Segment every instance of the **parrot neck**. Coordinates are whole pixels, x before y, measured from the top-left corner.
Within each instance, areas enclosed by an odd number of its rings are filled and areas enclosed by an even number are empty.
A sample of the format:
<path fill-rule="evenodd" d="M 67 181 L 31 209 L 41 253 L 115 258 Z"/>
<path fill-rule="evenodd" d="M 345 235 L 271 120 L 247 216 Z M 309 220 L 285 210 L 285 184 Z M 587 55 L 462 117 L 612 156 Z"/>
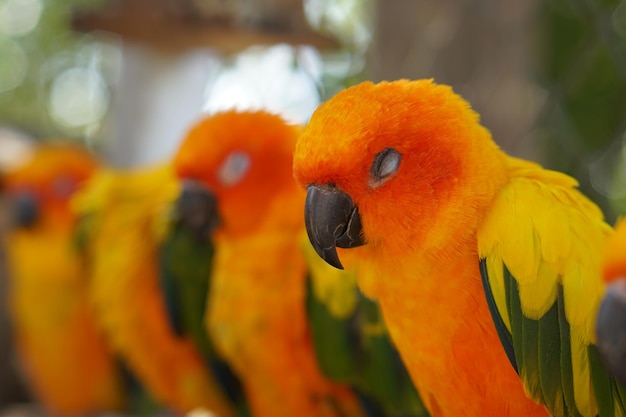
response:
<path fill-rule="evenodd" d="M 485 298 L 479 271 L 476 238 L 475 234 L 461 246 L 456 246 L 454 254 L 437 259 L 416 256 L 378 266 L 378 275 L 387 279 L 378 279 L 375 290 L 392 337 L 400 352 L 426 405 L 434 416 L 526 416 L 547 415 L 544 408 L 537 405 L 525 396 L 520 379 L 509 362 L 499 341 Z"/>

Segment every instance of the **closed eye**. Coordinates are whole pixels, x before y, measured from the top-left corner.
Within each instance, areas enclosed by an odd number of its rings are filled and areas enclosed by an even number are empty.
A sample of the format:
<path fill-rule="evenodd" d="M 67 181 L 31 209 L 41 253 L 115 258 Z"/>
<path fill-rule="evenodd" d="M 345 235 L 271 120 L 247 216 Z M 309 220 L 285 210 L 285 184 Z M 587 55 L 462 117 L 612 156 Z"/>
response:
<path fill-rule="evenodd" d="M 394 174 L 398 171 L 402 157 L 402 154 L 392 148 L 387 148 L 377 154 L 371 167 L 369 185 L 375 188 L 381 185 Z"/>
<path fill-rule="evenodd" d="M 233 186 L 242 180 L 250 168 L 250 158 L 248 154 L 240 151 L 232 151 L 225 159 L 218 172 L 218 178 L 221 184 L 228 187 Z"/>

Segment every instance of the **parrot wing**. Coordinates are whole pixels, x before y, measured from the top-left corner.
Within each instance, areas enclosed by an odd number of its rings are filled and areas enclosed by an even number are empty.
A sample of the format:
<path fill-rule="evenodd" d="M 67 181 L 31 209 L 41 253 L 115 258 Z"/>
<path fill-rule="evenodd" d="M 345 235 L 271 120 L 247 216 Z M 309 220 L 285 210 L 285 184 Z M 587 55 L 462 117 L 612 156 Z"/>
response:
<path fill-rule="evenodd" d="M 317 255 L 305 235 L 301 245 L 308 265 L 309 275 L 307 282 L 307 311 L 318 363 L 323 373 L 330 379 L 355 386 L 371 415 L 428 417 L 428 415 L 404 365 L 388 334 L 379 308 L 376 302 L 365 297 L 358 289 L 354 272 L 341 270 L 331 267 Z"/>
<path fill-rule="evenodd" d="M 167 314 L 172 327 L 179 336 L 191 336 L 204 353 L 209 354 L 212 350 L 209 345 L 204 328 L 204 316 L 211 269 L 212 265 L 213 247 L 210 241 L 200 241 L 194 238 L 183 225 L 178 222 L 173 222 L 160 245 L 160 284 L 164 297 Z"/>
<path fill-rule="evenodd" d="M 99 231 L 106 210 L 115 210 L 118 216 L 125 216 L 123 222 L 130 228 L 140 225 L 151 233 L 145 238 L 151 242 L 156 242 L 161 248 L 161 267 L 160 281 L 167 317 L 174 332 L 180 336 L 184 336 L 186 325 L 182 322 L 187 315 L 182 310 L 184 303 L 180 303 L 181 291 L 176 281 L 177 273 L 175 263 L 171 260 L 175 256 L 182 256 L 184 252 L 184 234 L 173 219 L 173 208 L 178 191 L 177 180 L 170 172 L 169 166 L 165 165 L 141 172 L 119 172 L 112 170 L 102 170 L 90 180 L 88 186 L 73 200 L 73 206 L 79 218 L 74 231 L 75 241 L 80 251 L 85 255 L 90 241 Z M 156 187 L 150 184 L 167 184 L 162 186 L 158 204 L 149 203 L 141 204 L 140 201 L 148 201 L 147 197 Z M 139 208 L 152 204 L 156 212 L 149 215 L 140 216 Z M 209 248 L 208 259 L 212 256 L 212 248 Z M 194 262 L 196 268 L 200 262 Z M 189 257 L 188 261 L 195 258 Z"/>
<path fill-rule="evenodd" d="M 94 302 L 100 305 L 101 319 L 124 356 L 151 388 L 161 402 L 184 403 L 182 408 L 201 405 L 215 410 L 219 415 L 234 415 L 230 401 L 245 415 L 245 404 L 241 387 L 226 365 L 216 357 L 204 330 L 203 318 L 212 262 L 213 248 L 211 242 L 199 242 L 183 224 L 176 219 L 175 206 L 181 190 L 179 181 L 167 163 L 152 168 L 128 172 L 104 171 L 92 179 L 89 185 L 72 203 L 82 219 L 75 236 L 86 256 L 93 258 L 91 263 L 98 269 L 92 278 L 97 284 L 92 291 Z M 165 378 L 170 372 L 174 375 L 184 375 L 194 385 L 182 386 L 177 380 Z M 152 313 L 154 318 L 146 322 Z M 106 279 L 111 275 L 117 279 Z"/>
<path fill-rule="evenodd" d="M 180 222 L 173 221 L 170 225 L 169 231 L 160 245 L 160 283 L 164 298 L 168 317 L 173 328 L 180 337 L 190 337 L 204 357 L 207 365 L 220 383 L 229 398 L 239 409 L 244 416 L 248 413 L 245 396 L 241 383 L 232 370 L 224 360 L 218 356 L 207 334 L 204 320 L 210 282 L 214 246 L 210 240 L 202 240 L 192 233 Z"/>
<path fill-rule="evenodd" d="M 600 362 L 595 340 L 594 327 L 595 315 L 603 290 L 600 272 L 602 249 L 611 229 L 604 222 L 600 210 L 575 189 L 576 181 L 561 173 L 545 170 L 533 163 L 510 158 L 512 180 L 498 195 L 478 231 L 478 247 L 481 274 L 488 303 L 503 346 L 513 366 L 522 379 L 527 395 L 545 405 L 554 416 L 626 415 L 626 390 L 609 377 Z"/>

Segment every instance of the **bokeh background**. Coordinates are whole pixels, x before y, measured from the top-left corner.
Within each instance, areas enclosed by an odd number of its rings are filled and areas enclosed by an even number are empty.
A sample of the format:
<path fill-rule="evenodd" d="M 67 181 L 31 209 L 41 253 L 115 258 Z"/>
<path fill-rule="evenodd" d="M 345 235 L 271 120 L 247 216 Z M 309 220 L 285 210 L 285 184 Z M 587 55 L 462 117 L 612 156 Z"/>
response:
<path fill-rule="evenodd" d="M 0 173 L 26 157 L 34 142 L 65 137 L 94 149 L 109 165 L 123 167 L 143 166 L 169 157 L 187 128 L 202 113 L 231 107 L 266 108 L 280 113 L 293 122 L 305 124 L 317 104 L 343 88 L 366 79 L 431 78 L 450 85 L 472 103 L 500 146 L 511 154 L 534 160 L 578 178 L 582 190 L 601 206 L 612 223 L 626 208 L 626 0 L 151 0 L 0 0 Z M 19 382 L 7 341 L 11 332 L 0 314 L 0 408 L 28 399 Z M 5 279 L 0 280 L 0 293 L 5 294 Z M 0 207 L 0 227 L 5 224 Z"/>

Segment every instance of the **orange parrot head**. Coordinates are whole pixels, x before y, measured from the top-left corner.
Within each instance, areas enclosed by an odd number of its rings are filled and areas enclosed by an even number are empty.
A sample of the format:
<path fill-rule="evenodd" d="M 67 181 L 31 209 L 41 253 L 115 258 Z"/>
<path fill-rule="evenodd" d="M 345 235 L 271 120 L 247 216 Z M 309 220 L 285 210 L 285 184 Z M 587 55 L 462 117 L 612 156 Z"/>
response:
<path fill-rule="evenodd" d="M 491 201 L 504 173 L 504 158 L 486 129 L 479 124 L 479 117 L 464 100 L 445 85 L 438 85 L 430 80 L 401 81 L 376 83 L 366 82 L 342 91 L 318 108 L 297 142 L 294 158 L 294 176 L 307 191 L 305 221 L 310 240 L 320 256 L 333 266 L 342 267 L 335 247 L 350 248 L 366 245 L 368 251 L 387 256 L 401 256 L 408 251 L 425 250 L 448 244 L 476 229 L 480 211 Z"/>
<path fill-rule="evenodd" d="M 70 200 L 75 191 L 93 174 L 98 167 L 98 162 L 88 151 L 76 145 L 56 143 L 51 143 L 38 146 L 30 159 L 23 164 L 8 172 L 4 178 L 3 183 L 4 189 L 12 203 L 14 216 L 13 220 L 16 226 L 29 228 L 42 223 L 60 226 L 68 224 L 73 218 L 69 205 Z"/>
<path fill-rule="evenodd" d="M 180 216 L 201 234 L 219 228 L 222 232 L 240 235 L 250 233 L 261 223 L 276 195 L 298 189 L 292 175 L 293 151 L 299 128 L 289 125 L 279 116 L 262 111 L 236 111 L 232 110 L 215 114 L 205 118 L 190 129 L 176 156 L 174 163 L 177 174 L 184 184 L 179 206 Z"/>

